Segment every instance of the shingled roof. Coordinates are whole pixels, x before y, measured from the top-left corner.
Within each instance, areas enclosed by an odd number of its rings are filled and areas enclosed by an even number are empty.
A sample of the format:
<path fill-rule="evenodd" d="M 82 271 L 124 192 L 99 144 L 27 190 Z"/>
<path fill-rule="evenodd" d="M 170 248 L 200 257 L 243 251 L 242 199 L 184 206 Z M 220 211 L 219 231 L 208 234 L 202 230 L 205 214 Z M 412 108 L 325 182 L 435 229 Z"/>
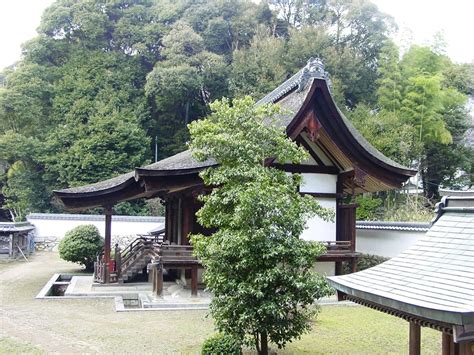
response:
<path fill-rule="evenodd" d="M 330 284 L 338 290 L 343 292 L 356 302 L 398 311 L 427 320 L 455 326 L 474 325 L 474 198 L 458 198 L 445 198 L 438 206 L 438 215 L 435 222 L 423 238 L 410 248 L 398 256 L 372 268 L 356 273 L 328 278 Z"/>

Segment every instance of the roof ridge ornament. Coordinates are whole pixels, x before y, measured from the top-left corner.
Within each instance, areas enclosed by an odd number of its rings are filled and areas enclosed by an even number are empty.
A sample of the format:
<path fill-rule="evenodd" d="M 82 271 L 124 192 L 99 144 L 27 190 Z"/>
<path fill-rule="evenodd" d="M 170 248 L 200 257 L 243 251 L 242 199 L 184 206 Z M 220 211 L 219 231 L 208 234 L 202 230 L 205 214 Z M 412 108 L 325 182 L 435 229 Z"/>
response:
<path fill-rule="evenodd" d="M 308 61 L 305 67 L 302 69 L 301 74 L 298 80 L 298 87 L 296 91 L 299 92 L 303 91 L 311 78 L 318 78 L 322 79 L 327 80 L 328 86 L 332 86 L 329 79 L 329 74 L 325 71 L 325 67 L 323 61 L 319 58 L 315 58 L 311 57 Z"/>
<path fill-rule="evenodd" d="M 256 104 L 259 105 L 267 103 L 274 103 L 291 91 L 296 88 L 296 92 L 301 92 L 306 88 L 311 78 L 317 78 L 326 80 L 329 90 L 332 91 L 332 84 L 330 80 L 329 75 L 324 69 L 324 65 L 321 59 L 312 57 L 308 61 L 306 65 L 290 78 L 257 102 Z"/>

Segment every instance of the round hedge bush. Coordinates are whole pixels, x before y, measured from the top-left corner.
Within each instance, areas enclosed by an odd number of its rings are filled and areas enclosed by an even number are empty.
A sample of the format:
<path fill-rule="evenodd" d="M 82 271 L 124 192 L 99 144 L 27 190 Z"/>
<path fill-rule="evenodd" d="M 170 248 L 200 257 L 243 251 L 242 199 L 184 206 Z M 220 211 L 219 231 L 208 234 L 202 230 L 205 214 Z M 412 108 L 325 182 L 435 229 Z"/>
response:
<path fill-rule="evenodd" d="M 80 264 L 85 266 L 86 271 L 93 271 L 94 263 L 98 253 L 104 248 L 104 240 L 101 236 L 97 228 L 93 225 L 81 225 L 67 232 L 62 240 L 61 240 L 58 248 L 60 257 L 64 260 Z"/>
<path fill-rule="evenodd" d="M 224 354 L 235 355 L 239 355 L 242 353 L 241 349 L 241 345 L 239 341 L 234 337 L 230 335 L 221 333 L 218 333 L 205 340 L 201 350 L 201 355 L 220 355 Z"/>

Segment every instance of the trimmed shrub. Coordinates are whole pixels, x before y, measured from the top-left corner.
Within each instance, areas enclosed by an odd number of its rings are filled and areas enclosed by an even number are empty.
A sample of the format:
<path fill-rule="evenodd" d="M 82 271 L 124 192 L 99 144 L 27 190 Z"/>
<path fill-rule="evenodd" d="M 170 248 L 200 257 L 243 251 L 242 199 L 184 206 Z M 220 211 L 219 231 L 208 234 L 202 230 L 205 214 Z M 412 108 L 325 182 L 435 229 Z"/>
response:
<path fill-rule="evenodd" d="M 357 271 L 361 271 L 372 267 L 380 264 L 390 259 L 382 256 L 369 254 L 363 254 L 358 258 L 357 265 Z"/>
<path fill-rule="evenodd" d="M 62 259 L 68 261 L 80 264 L 85 266 L 86 271 L 93 271 L 94 262 L 98 253 L 104 248 L 104 240 L 101 236 L 97 228 L 93 225 L 81 225 L 67 232 L 59 245 L 59 254 Z"/>
<path fill-rule="evenodd" d="M 390 259 L 390 258 L 385 257 L 377 255 L 369 254 L 361 254 L 357 260 L 356 271 L 362 271 L 382 263 Z M 352 273 L 351 272 L 351 266 L 349 262 L 343 262 L 343 270 L 344 274 Z"/>
<path fill-rule="evenodd" d="M 221 333 L 218 333 L 205 340 L 201 352 L 202 355 L 221 355 L 225 354 L 234 355 L 241 355 L 241 343 L 234 337 L 230 335 Z"/>

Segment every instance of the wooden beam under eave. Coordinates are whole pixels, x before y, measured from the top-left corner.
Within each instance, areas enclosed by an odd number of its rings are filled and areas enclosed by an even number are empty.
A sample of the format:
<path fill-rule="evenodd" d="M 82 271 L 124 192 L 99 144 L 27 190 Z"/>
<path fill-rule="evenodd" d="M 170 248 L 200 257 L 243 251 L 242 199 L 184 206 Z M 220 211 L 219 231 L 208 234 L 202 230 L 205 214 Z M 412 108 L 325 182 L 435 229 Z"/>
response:
<path fill-rule="evenodd" d="M 287 172 L 296 173 L 314 173 L 327 174 L 336 175 L 339 173 L 339 169 L 334 166 L 319 166 L 315 165 L 295 164 L 286 164 L 272 163 L 271 167 Z"/>
<path fill-rule="evenodd" d="M 166 190 L 168 194 L 181 190 L 187 189 L 193 186 L 202 186 L 203 182 L 201 178 L 196 174 L 186 174 L 188 175 L 166 176 L 146 176 L 142 178 L 144 189 L 149 193 Z"/>

